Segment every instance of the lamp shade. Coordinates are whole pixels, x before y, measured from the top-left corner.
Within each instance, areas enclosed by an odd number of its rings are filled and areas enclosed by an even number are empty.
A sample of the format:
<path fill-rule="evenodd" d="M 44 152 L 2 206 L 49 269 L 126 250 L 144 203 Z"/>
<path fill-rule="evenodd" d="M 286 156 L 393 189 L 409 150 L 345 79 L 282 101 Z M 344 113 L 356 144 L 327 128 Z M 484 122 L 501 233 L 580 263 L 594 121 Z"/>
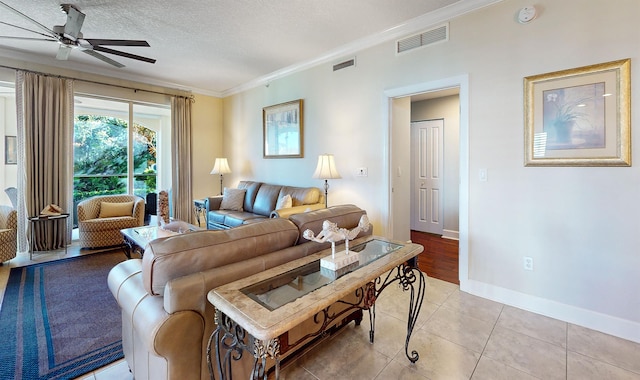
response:
<path fill-rule="evenodd" d="M 228 164 L 227 158 L 216 158 L 215 161 L 214 166 L 210 174 L 220 174 L 222 175 L 231 173 L 231 171 Z"/>
<path fill-rule="evenodd" d="M 341 178 L 341 177 L 336 168 L 333 154 L 323 154 L 319 156 L 317 166 L 312 178 L 321 179 L 337 179 Z"/>

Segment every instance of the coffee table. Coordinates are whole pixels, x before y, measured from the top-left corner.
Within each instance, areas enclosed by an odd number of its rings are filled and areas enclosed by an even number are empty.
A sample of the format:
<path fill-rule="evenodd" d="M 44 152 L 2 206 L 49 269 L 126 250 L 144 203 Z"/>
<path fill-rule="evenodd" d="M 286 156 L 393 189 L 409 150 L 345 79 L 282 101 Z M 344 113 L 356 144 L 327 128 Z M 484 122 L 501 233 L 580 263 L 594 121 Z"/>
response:
<path fill-rule="evenodd" d="M 417 267 L 417 255 L 424 250 L 421 245 L 394 241 L 375 236 L 369 236 L 351 242 L 351 250 L 359 252 L 360 260 L 351 267 L 336 271 L 328 271 L 320 267 L 320 259 L 331 255 L 331 249 L 325 250 L 210 290 L 207 297 L 216 310 L 215 319 L 217 327 L 208 341 L 207 357 L 210 376 L 214 379 L 214 369 L 218 379 L 231 379 L 231 360 L 241 360 L 244 350 L 255 357 L 252 379 L 268 378 L 267 357 L 274 360 L 275 379 L 279 378 L 281 348 L 292 349 L 303 342 L 289 342 L 287 332 L 292 328 L 313 317 L 322 322 L 318 331 L 311 332 L 305 338 L 322 335 L 330 322 L 344 316 L 344 311 L 335 316 L 327 310 L 337 301 L 350 305 L 345 312 L 357 310 L 368 310 L 371 324 L 370 341 L 374 342 L 375 318 L 375 300 L 387 286 L 397 281 L 405 291 L 410 290 L 409 315 L 405 345 L 405 354 L 412 363 L 420 358 L 416 351 L 409 352 L 409 341 L 423 301 L 425 289 L 425 277 Z M 357 300 L 354 304 L 340 301 L 354 294 Z"/>
<path fill-rule="evenodd" d="M 126 256 L 131 259 L 131 253 L 137 253 L 142 257 L 147 244 L 154 239 L 172 236 L 181 233 L 163 229 L 158 226 L 145 226 L 141 227 L 137 227 L 124 229 L 120 231 L 124 240 L 124 244 L 123 248 Z M 190 224 L 186 224 L 189 231 L 193 231 L 200 230 L 200 228 Z"/>

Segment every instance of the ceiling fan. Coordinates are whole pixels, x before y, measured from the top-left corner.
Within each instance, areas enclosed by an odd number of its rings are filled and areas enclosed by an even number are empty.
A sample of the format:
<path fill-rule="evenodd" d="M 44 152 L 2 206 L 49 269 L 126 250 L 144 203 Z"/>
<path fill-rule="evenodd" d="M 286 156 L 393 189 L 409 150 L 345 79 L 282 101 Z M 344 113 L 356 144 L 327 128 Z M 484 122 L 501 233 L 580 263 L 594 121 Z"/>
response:
<path fill-rule="evenodd" d="M 0 6 L 1 6 L 22 17 L 43 31 L 42 32 L 0 21 L 0 23 L 6 25 L 41 35 L 39 38 L 25 37 L 0 36 L 0 38 L 28 40 L 50 41 L 59 43 L 59 48 L 56 57 L 59 60 L 68 60 L 71 50 L 76 49 L 121 69 L 124 65 L 100 53 L 107 53 L 150 63 L 156 63 L 155 59 L 145 57 L 116 50 L 104 47 L 104 45 L 109 46 L 135 46 L 150 47 L 147 41 L 139 40 L 97 39 L 92 39 L 84 38 L 81 29 L 85 18 L 85 14 L 81 12 L 74 6 L 70 4 L 61 4 L 60 9 L 67 14 L 67 20 L 64 26 L 55 26 L 51 29 L 1 1 Z"/>

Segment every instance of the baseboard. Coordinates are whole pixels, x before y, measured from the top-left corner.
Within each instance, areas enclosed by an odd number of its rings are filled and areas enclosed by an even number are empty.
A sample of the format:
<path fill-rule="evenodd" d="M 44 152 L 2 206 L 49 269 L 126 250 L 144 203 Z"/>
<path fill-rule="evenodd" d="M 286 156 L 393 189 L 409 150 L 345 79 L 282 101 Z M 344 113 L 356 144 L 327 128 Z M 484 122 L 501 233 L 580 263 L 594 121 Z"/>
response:
<path fill-rule="evenodd" d="M 442 238 L 454 240 L 459 240 L 459 231 L 448 230 L 444 229 L 446 230 L 443 230 Z"/>
<path fill-rule="evenodd" d="M 465 292 L 511 306 L 591 329 L 638 343 L 640 343 L 640 323 L 635 322 L 581 308 L 526 294 L 473 280 L 460 280 L 460 289 Z"/>

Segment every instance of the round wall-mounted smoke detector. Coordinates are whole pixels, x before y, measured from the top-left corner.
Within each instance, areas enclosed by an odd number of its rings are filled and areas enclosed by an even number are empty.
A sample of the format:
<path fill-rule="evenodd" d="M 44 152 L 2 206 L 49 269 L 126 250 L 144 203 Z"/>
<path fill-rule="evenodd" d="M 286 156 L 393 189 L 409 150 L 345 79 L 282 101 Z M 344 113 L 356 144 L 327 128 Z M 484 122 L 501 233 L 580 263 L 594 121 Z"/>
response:
<path fill-rule="evenodd" d="M 518 16 L 518 21 L 521 23 L 527 23 L 531 21 L 536 17 L 537 13 L 536 8 L 532 5 L 523 8 L 519 11 Z"/>

